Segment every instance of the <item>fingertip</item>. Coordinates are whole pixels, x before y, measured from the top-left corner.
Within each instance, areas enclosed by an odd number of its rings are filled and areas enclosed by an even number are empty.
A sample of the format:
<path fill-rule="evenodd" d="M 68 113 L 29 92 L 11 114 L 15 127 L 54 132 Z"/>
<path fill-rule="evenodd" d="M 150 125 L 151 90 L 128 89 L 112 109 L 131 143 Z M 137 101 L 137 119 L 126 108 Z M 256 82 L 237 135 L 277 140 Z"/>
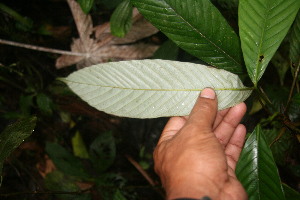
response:
<path fill-rule="evenodd" d="M 207 88 L 203 89 L 203 90 L 200 95 L 201 98 L 215 99 L 216 95 L 214 90 L 211 88 Z"/>
<path fill-rule="evenodd" d="M 211 88 L 205 88 L 201 93 L 198 98 L 192 110 L 188 121 L 194 123 L 198 124 L 198 126 L 212 126 L 213 123 L 215 119 L 217 112 L 217 107 L 218 107 L 217 103 L 217 99 L 215 91 Z"/>
<path fill-rule="evenodd" d="M 238 111 L 242 113 L 246 113 L 247 109 L 247 107 L 245 103 L 243 102 L 240 103 L 235 106 L 234 106 Z"/>

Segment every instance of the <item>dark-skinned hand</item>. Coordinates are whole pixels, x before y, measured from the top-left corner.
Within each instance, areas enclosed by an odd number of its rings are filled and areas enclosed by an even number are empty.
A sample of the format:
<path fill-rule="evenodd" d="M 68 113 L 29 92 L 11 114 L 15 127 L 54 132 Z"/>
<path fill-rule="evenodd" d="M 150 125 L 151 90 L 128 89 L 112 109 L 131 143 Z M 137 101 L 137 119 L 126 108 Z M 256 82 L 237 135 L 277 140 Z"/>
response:
<path fill-rule="evenodd" d="M 184 198 L 192 198 L 199 199 L 205 196 L 209 197 L 213 200 L 246 200 L 247 196 L 245 191 L 241 184 L 237 179 L 235 173 L 235 168 L 244 143 L 246 132 L 246 128 L 240 122 L 246 111 L 246 106 L 243 102 L 231 108 L 220 111 L 217 110 L 217 98 L 214 91 L 209 88 L 205 88 L 201 93 L 196 103 L 189 116 L 185 117 L 172 117 L 166 125 L 159 140 L 158 144 L 154 152 L 155 170 L 160 177 L 167 194 L 167 199 Z"/>

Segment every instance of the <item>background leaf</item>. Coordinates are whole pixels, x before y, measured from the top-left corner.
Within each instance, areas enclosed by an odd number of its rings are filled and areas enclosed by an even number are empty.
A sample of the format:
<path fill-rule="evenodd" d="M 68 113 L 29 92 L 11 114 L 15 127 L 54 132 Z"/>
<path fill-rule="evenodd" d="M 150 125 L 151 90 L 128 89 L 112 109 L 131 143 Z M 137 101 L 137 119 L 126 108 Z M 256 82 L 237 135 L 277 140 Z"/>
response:
<path fill-rule="evenodd" d="M 300 193 L 296 191 L 292 188 L 285 184 L 282 184 L 284 190 L 285 196 L 287 200 L 299 200 L 300 198 Z"/>
<path fill-rule="evenodd" d="M 47 142 L 46 145 L 46 151 L 49 156 L 53 161 L 56 167 L 61 171 L 66 174 L 71 176 L 75 176 L 83 178 L 88 178 L 89 176 L 85 171 L 84 167 L 79 158 L 78 158 L 73 155 L 60 145 L 59 144 Z"/>
<path fill-rule="evenodd" d="M 137 0 L 130 0 L 148 20 L 177 44 L 181 48 L 209 64 L 236 73 L 240 73 L 243 71 L 242 56 L 238 37 L 218 10 L 209 0 L 159 0 L 147 0 L 143 1 Z"/>
<path fill-rule="evenodd" d="M 126 200 L 126 199 L 123 194 L 122 194 L 120 190 L 116 190 L 115 194 L 114 192 L 113 200 Z"/>
<path fill-rule="evenodd" d="M 263 131 L 264 137 L 272 152 L 272 154 L 276 163 L 283 166 L 286 162 L 286 160 L 293 146 L 293 144 L 294 138 L 289 130 L 285 128 L 280 128 L 282 129 L 276 128 L 272 128 L 274 129 L 264 129 Z"/>
<path fill-rule="evenodd" d="M 80 5 L 81 8 L 85 14 L 88 14 L 93 6 L 94 2 L 94 0 L 77 0 Z"/>
<path fill-rule="evenodd" d="M 222 109 L 233 106 L 240 102 L 244 101 L 251 93 L 251 89 L 244 87 L 238 76 L 229 72 L 198 64 L 160 60 L 135 60 L 131 61 L 126 61 L 105 63 L 82 69 L 69 75 L 67 78 L 63 79 L 74 92 L 91 105 L 98 109 L 114 115 L 137 118 L 152 118 L 166 116 L 184 116 L 189 114 L 201 90 L 207 87 L 215 88 L 218 97 L 219 109 Z"/>
<path fill-rule="evenodd" d="M 299 120 L 300 116 L 300 93 L 296 93 L 293 97 L 291 102 L 289 112 L 289 116 L 292 121 L 295 121 Z"/>
<path fill-rule="evenodd" d="M 240 0 L 239 7 L 239 30 L 244 58 L 248 73 L 255 86 L 263 74 L 268 64 L 287 33 L 298 11 L 300 4 L 300 0 Z"/>
<path fill-rule="evenodd" d="M 229 9 L 237 9 L 238 7 L 239 0 L 212 0 L 212 2 L 216 2 L 221 6 L 224 8 Z"/>
<path fill-rule="evenodd" d="M 295 64 L 296 67 L 299 64 L 300 60 L 300 12 L 299 10 L 293 25 L 291 29 L 290 40 L 290 57 L 291 61 Z"/>
<path fill-rule="evenodd" d="M 45 185 L 47 189 L 51 191 L 70 192 L 78 192 L 81 190 L 80 189 L 75 183 L 76 180 L 71 177 L 68 176 L 57 170 L 50 173 L 45 177 Z M 91 200 L 91 195 L 88 193 L 81 193 L 83 194 L 77 193 L 79 194 L 56 194 L 57 197 L 62 200 Z"/>
<path fill-rule="evenodd" d="M 100 172 L 103 172 L 110 167 L 113 163 L 115 159 L 116 153 L 116 147 L 114 138 L 111 132 L 104 132 L 96 138 L 90 146 L 89 152 L 90 154 L 90 158 L 94 165 L 95 169 L 96 169 Z"/>
<path fill-rule="evenodd" d="M 258 125 L 252 133 L 248 138 L 245 144 L 236 168 L 236 173 L 239 180 L 240 180 L 248 194 L 249 200 L 268 199 L 285 200 L 285 199 L 280 179 L 277 168 L 270 149 L 267 144 L 264 138 L 261 127 Z"/>
<path fill-rule="evenodd" d="M 51 115 L 53 111 L 51 110 L 53 110 L 53 106 L 54 106 L 51 98 L 47 95 L 43 93 L 38 93 L 36 97 L 36 102 L 38 107 L 41 111 L 43 114 L 47 115 Z"/>
<path fill-rule="evenodd" d="M 72 143 L 73 151 L 74 155 L 80 158 L 87 159 L 89 158 L 89 155 L 82 137 L 79 131 L 78 130 L 72 138 Z"/>
<path fill-rule="evenodd" d="M 132 17 L 133 7 L 129 0 L 124 0 L 123 2 L 119 4 L 113 13 L 110 19 L 110 26 L 112 35 L 119 37 L 124 37 L 131 27 L 132 23 Z"/>
<path fill-rule="evenodd" d="M 290 62 L 286 58 L 281 55 L 279 51 L 277 51 L 273 57 L 271 61 L 271 62 L 277 71 L 279 78 L 281 87 L 282 86 L 284 85 L 284 81 L 285 79 L 286 73 L 290 67 Z"/>
<path fill-rule="evenodd" d="M 37 118 L 35 117 L 28 117 L 24 119 L 23 119 L 12 124 L 6 127 L 0 135 L 0 177 L 2 174 L 2 170 L 5 159 L 13 152 L 13 150 L 17 148 L 26 138 L 30 136 L 33 131 L 36 124 Z"/>
<path fill-rule="evenodd" d="M 162 44 L 158 50 L 154 53 L 153 58 L 154 59 L 174 60 L 176 60 L 178 56 L 179 49 L 177 45 L 171 40 L 168 40 Z"/>

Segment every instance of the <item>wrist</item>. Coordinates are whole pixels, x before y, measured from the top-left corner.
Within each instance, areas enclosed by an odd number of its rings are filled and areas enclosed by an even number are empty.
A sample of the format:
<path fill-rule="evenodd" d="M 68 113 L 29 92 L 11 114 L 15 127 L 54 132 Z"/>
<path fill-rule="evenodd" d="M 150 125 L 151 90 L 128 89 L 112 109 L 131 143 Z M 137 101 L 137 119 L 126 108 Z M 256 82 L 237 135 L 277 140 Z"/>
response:
<path fill-rule="evenodd" d="M 172 200 L 180 198 L 190 198 L 194 199 L 205 198 L 202 200 L 207 200 L 209 199 L 203 197 L 209 197 L 214 200 L 217 196 L 219 192 L 218 187 L 209 180 L 201 180 L 197 179 L 195 180 L 192 178 L 186 178 L 188 177 L 183 178 L 177 177 L 176 180 L 170 180 L 167 184 L 166 182 L 165 188 L 168 200 Z"/>

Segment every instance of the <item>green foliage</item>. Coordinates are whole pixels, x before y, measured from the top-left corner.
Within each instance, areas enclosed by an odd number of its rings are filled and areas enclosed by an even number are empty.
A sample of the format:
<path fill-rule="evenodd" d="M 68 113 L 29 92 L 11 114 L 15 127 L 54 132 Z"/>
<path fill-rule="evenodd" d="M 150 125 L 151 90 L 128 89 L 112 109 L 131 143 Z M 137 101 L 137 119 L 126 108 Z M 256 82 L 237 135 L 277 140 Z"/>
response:
<path fill-rule="evenodd" d="M 78 130 L 72 138 L 72 142 L 73 152 L 74 155 L 80 158 L 87 159 L 89 158 L 89 155 L 85 144 L 81 135 L 79 131 Z"/>
<path fill-rule="evenodd" d="M 290 58 L 292 62 L 293 62 L 295 66 L 299 65 L 300 61 L 300 12 L 298 12 L 297 16 L 291 29 L 290 40 Z"/>
<path fill-rule="evenodd" d="M 89 152 L 90 154 L 90 158 L 92 162 L 96 168 L 98 172 L 102 172 L 106 170 L 113 164 L 116 154 L 116 147 L 114 138 L 112 134 L 112 132 L 105 132 L 97 137 L 90 146 Z"/>
<path fill-rule="evenodd" d="M 292 144 L 294 137 L 292 137 L 291 132 L 285 128 L 280 128 L 282 129 L 276 128 L 272 128 L 274 129 L 267 129 L 263 130 L 263 134 L 266 139 L 266 142 L 269 146 L 271 150 L 275 160 L 278 165 L 284 165 L 292 146 L 294 146 Z"/>
<path fill-rule="evenodd" d="M 238 178 L 243 185 L 249 196 L 249 200 L 253 199 L 273 199 L 284 200 L 285 198 L 277 168 L 275 162 L 273 158 L 272 153 L 265 140 L 263 135 L 263 131 L 259 124 L 248 138 L 246 142 L 237 165 L 236 169 L 236 173 Z"/>
<path fill-rule="evenodd" d="M 38 93 L 36 97 L 36 102 L 38 107 L 43 114 L 51 116 L 53 112 L 54 105 L 51 98 L 45 94 L 43 93 Z"/>
<path fill-rule="evenodd" d="M 178 56 L 179 50 L 178 46 L 171 40 L 167 40 L 167 41 L 163 43 L 160 47 L 154 54 L 152 58 L 155 59 L 173 60 L 176 60 Z"/>
<path fill-rule="evenodd" d="M 239 7 L 239 29 L 244 58 L 249 76 L 254 84 L 257 85 L 271 59 L 286 35 L 290 27 L 294 20 L 299 8 L 299 0 L 251 0 L 253 1 L 245 0 L 240 0 Z"/>
<path fill-rule="evenodd" d="M 46 176 L 45 181 L 46 188 L 52 191 L 57 191 L 66 192 L 66 194 L 56 194 L 57 197 L 62 200 L 90 200 L 92 195 L 88 194 L 82 194 L 80 193 L 80 189 L 75 183 L 76 179 L 74 179 L 71 177 L 67 176 L 63 173 L 57 170 L 51 173 L 50 173 Z"/>
<path fill-rule="evenodd" d="M 79 199 L 77 200 L 91 199 L 90 195 L 83 192 L 74 182 L 87 181 L 93 185 L 95 185 L 102 194 L 102 198 L 106 200 L 112 199 L 121 200 L 126 199 L 123 194 L 119 189 L 123 187 L 126 181 L 123 177 L 117 174 L 107 172 L 108 168 L 113 164 L 116 156 L 116 149 L 115 140 L 111 132 L 105 132 L 101 134 L 96 138 L 93 141 L 89 146 L 89 152 L 87 152 L 85 145 L 78 131 L 72 139 L 74 155 L 64 147 L 56 143 L 47 142 L 46 146 L 46 150 L 49 156 L 53 161 L 58 169 L 47 175 L 45 181 L 47 189 L 54 191 L 64 191 L 68 193 L 61 195 L 57 195 L 61 199 Z M 104 188 L 111 188 L 109 189 L 102 189 Z"/>
<path fill-rule="evenodd" d="M 282 184 L 284 190 L 285 196 L 287 200 L 299 200 L 300 196 L 300 193 L 296 191 L 287 185 L 286 184 Z"/>
<path fill-rule="evenodd" d="M 88 14 L 92 8 L 94 4 L 94 0 L 77 0 L 80 5 L 81 8 L 85 14 Z"/>
<path fill-rule="evenodd" d="M 60 145 L 56 143 L 52 143 L 48 142 L 46 143 L 46 147 L 45 149 L 50 158 L 52 159 L 58 169 L 64 173 L 71 176 L 76 176 L 82 178 L 87 178 L 88 174 L 85 172 L 83 164 L 80 159 L 76 157 Z"/>
<path fill-rule="evenodd" d="M 221 6 L 227 9 L 237 8 L 238 6 L 239 0 L 212 0 L 212 2 L 217 2 Z"/>
<path fill-rule="evenodd" d="M 130 0 L 125 0 L 121 3 L 120 3 L 113 13 L 110 19 L 110 21 L 111 33 L 115 36 L 120 37 L 124 37 L 130 29 L 132 24 L 132 14 L 133 8 L 130 2 Z"/>
<path fill-rule="evenodd" d="M 290 67 L 290 65 L 289 61 L 280 54 L 278 50 L 273 57 L 271 61 L 275 68 L 276 68 L 279 78 L 280 81 L 280 85 L 283 86 L 285 80 L 286 74 Z"/>
<path fill-rule="evenodd" d="M 153 57 L 157 58 L 175 60 L 178 55 L 178 50 L 174 43 L 192 55 L 216 67 L 236 73 L 243 73 L 244 66 L 243 55 L 248 74 L 258 95 L 254 101 L 262 105 L 254 112 L 258 112 L 261 108 L 267 109 L 270 114 L 267 118 L 261 120 L 261 124 L 269 128 L 263 131 L 259 124 L 247 140 L 237 167 L 237 174 L 247 191 L 250 199 L 285 199 L 278 170 L 275 161 L 283 167 L 286 163 L 286 158 L 293 145 L 293 130 L 299 134 L 299 129 L 291 120 L 298 119 L 298 109 L 293 109 L 298 106 L 297 95 L 293 98 L 294 88 L 299 86 L 295 76 L 291 88 L 285 87 L 285 78 L 290 65 L 286 54 L 278 50 L 294 21 L 289 40 L 290 44 L 290 57 L 293 63 L 298 62 L 298 17 L 296 18 L 300 5 L 298 0 L 266 0 L 262 1 L 258 0 L 251 1 L 245 0 L 227 2 L 221 1 L 214 1 L 214 3 L 233 10 L 238 4 L 238 22 L 240 39 L 236 34 L 217 8 L 208 0 L 159 0 L 147 0 L 143 1 L 131 0 L 132 4 L 155 26 L 165 34 L 173 43 L 169 41 L 163 44 Z M 225 108 L 220 105 L 225 102 L 219 88 L 223 91 L 238 90 L 237 94 L 244 96 L 242 86 L 225 86 L 223 78 L 230 80 L 229 76 L 218 72 L 211 68 L 200 70 L 202 65 L 195 65 L 191 63 L 179 63 L 172 61 L 153 60 L 149 61 L 137 61 L 115 62 L 98 65 L 73 73 L 64 80 L 72 90 L 84 100 L 96 108 L 115 115 L 142 118 L 180 115 L 187 115 L 191 110 L 178 105 L 193 105 L 193 101 L 188 98 L 196 99 L 196 95 L 192 97 L 192 92 L 210 86 L 216 90 L 218 97 L 220 109 Z M 267 91 L 263 91 L 258 84 L 273 56 L 272 65 L 277 69 L 280 89 L 266 83 Z M 120 14 L 118 16 L 124 25 L 130 15 Z M 110 22 L 115 23 L 119 9 L 125 2 L 116 9 Z M 237 103 L 244 100 L 238 99 L 236 95 L 229 98 L 226 93 L 226 100 L 230 99 Z M 169 97 L 168 93 L 176 94 L 189 91 L 188 96 L 180 94 L 180 98 L 175 96 Z M 188 102 L 172 102 L 183 97 Z M 167 113 L 160 113 L 162 107 L 166 108 Z M 281 128 L 282 123 L 290 129 Z M 193 89 L 192 84 L 201 84 Z M 175 108 L 179 108 L 183 113 L 178 113 Z M 213 85 L 201 85 L 208 82 Z M 295 75 L 296 77 L 299 70 L 298 66 Z M 149 92 L 155 93 L 149 96 Z M 128 9 L 123 9 L 124 13 Z M 189 86 L 184 86 L 185 82 Z M 148 106 L 153 106 L 154 110 Z M 201 78 L 197 78 L 201 74 Z"/>
<path fill-rule="evenodd" d="M 25 17 L 21 15 L 17 12 L 9 7 L 2 3 L 0 3 L 0 10 L 1 10 L 9 15 L 16 20 L 17 24 L 18 22 L 17 27 L 18 27 L 22 30 L 31 30 L 33 26 L 33 21 L 27 17 Z"/>
<path fill-rule="evenodd" d="M 295 72 L 299 71 L 300 41 L 300 25 L 299 0 L 144 0 L 78 0 L 84 13 L 88 13 L 93 9 L 93 18 L 101 18 L 100 24 L 110 17 L 111 31 L 115 36 L 124 37 L 131 26 L 132 5 L 136 6 L 143 16 L 167 36 L 168 41 L 161 33 L 145 41 L 151 41 L 158 38 L 160 43 L 166 40 L 152 58 L 156 59 L 186 61 L 204 64 L 203 61 L 215 67 L 239 74 L 243 82 L 256 90 L 248 101 L 248 107 L 253 106 L 253 112 L 246 117 L 250 132 L 259 121 L 259 124 L 247 140 L 237 167 L 237 174 L 249 194 L 249 199 L 299 199 L 299 193 L 281 182 L 296 186 L 291 180 L 299 180 L 300 176 L 299 144 L 300 138 L 300 106 L 299 79 Z M 44 181 L 45 189 L 65 193 L 54 195 L 58 199 L 92 199 L 95 193 L 105 200 L 136 199 L 135 195 L 127 194 L 126 186 L 133 187 L 128 181 L 128 177 L 135 177 L 132 172 L 124 172 L 123 162 L 118 156 L 117 147 L 120 141 L 115 138 L 111 131 L 100 131 L 90 124 L 101 124 L 106 118 L 77 99 L 61 83 L 49 84 L 57 76 L 64 76 L 75 69 L 50 71 L 38 58 L 21 51 L 0 60 L 0 124 L 5 125 L 11 121 L 23 118 L 0 133 L 0 167 L 15 148 L 27 137 L 31 134 L 36 122 L 33 114 L 39 116 L 38 126 L 40 135 L 39 143 L 46 144 L 46 152 L 54 163 L 57 169 L 47 175 Z M 113 63 L 106 64 L 112 72 L 86 74 L 82 79 L 90 81 L 95 74 L 103 80 L 126 85 L 125 90 L 130 89 L 132 83 L 137 86 L 152 79 L 153 85 L 158 84 L 160 78 L 178 68 L 178 78 L 167 80 L 172 91 L 175 83 L 179 85 L 187 82 L 188 87 L 200 82 L 221 84 L 223 74 L 207 75 L 211 73 L 194 70 L 199 66 L 190 63 L 177 65 L 171 62 L 167 62 L 151 71 L 151 67 L 154 61 L 149 61 L 142 71 L 126 69 L 127 61 L 119 68 L 114 68 Z M 102 91 L 105 95 L 96 96 L 100 85 L 86 84 L 97 88 L 90 87 L 86 90 L 76 82 L 74 87 L 81 88 L 84 94 L 93 94 L 87 97 L 87 101 L 93 101 L 90 105 L 112 103 L 114 109 L 127 109 L 134 112 L 130 117 L 136 117 L 151 110 L 156 114 L 170 104 L 166 94 L 154 97 L 150 95 L 143 99 L 139 98 L 132 105 L 146 101 L 150 107 L 139 110 L 118 104 L 134 96 L 140 96 L 133 92 L 122 96 L 113 88 L 113 93 L 105 86 Z M 1 26 L 1 32 L 7 30 L 7 25 L 11 25 L 13 31 L 3 33 L 6 37 L 18 38 L 21 34 L 24 40 L 43 43 L 47 46 L 55 41 L 56 45 L 65 41 L 52 39 L 51 33 L 47 37 L 35 38 L 36 21 L 32 20 L 34 15 L 21 12 L 14 6 L 9 7 L 0 2 L 0 23 L 5 20 L 6 24 Z M 140 166 L 145 169 L 152 169 L 150 155 L 140 143 L 135 145 L 141 147 L 137 152 Z M 218 93 L 218 100 L 226 99 L 236 103 L 245 99 L 238 100 L 233 96 L 223 96 Z M 86 190 L 80 188 L 78 183 L 91 183 L 91 188 Z M 186 96 L 179 95 L 178 99 L 189 99 L 191 91 L 182 91 Z M 169 110 L 181 109 L 182 101 L 178 104 L 172 105 Z M 55 143 L 40 141 L 44 136 Z M 35 154 L 30 150 L 22 150 L 26 155 Z M 9 176 L 6 164 L 3 175 Z M 27 170 L 15 166 L 13 171 Z M 92 128 L 100 135 L 89 133 Z M 243 95 L 243 91 L 236 91 L 237 96 Z M 238 16 L 238 24 L 234 18 L 227 16 Z M 242 85 L 240 79 L 231 79 L 237 82 Z M 23 30 L 18 36 L 15 30 Z M 4 49 L 0 55 L 7 54 Z M 183 102 L 192 106 L 193 103 Z M 67 23 L 73 19 L 67 18 Z M 230 76 L 224 76 L 228 81 Z M 148 78 L 155 75 L 155 79 Z M 154 107 L 149 100 L 153 100 Z M 42 63 L 37 65 L 31 63 Z"/>
<path fill-rule="evenodd" d="M 100 5 L 98 6 L 104 7 L 108 9 L 112 9 L 118 6 L 123 0 L 96 0 L 95 3 L 98 4 Z"/>
<path fill-rule="evenodd" d="M 197 1 L 191 0 L 160 0 L 162 1 L 150 0 L 143 1 L 137 0 L 133 0 L 131 1 L 148 20 L 177 44 L 181 48 L 209 64 L 234 73 L 241 73 L 243 70 L 243 63 L 240 45 L 238 37 L 222 15 L 214 5 L 208 0 Z"/>
<path fill-rule="evenodd" d="M 2 170 L 5 159 L 28 137 L 29 137 L 34 130 L 36 124 L 37 118 L 35 117 L 27 117 L 29 118 L 22 119 L 8 126 L 4 129 L 0 135 L 0 175 L 2 178 Z"/>

